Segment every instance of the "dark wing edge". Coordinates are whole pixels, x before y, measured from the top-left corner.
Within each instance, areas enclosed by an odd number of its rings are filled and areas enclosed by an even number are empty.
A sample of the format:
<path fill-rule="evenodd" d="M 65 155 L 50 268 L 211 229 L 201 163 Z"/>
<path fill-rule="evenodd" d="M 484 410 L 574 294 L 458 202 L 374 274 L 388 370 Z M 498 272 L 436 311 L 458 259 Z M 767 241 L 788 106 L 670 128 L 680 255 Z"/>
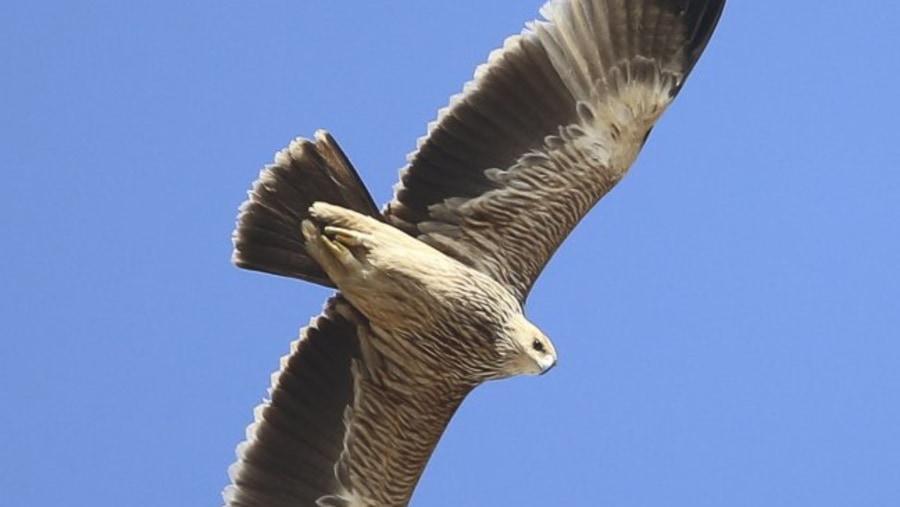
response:
<path fill-rule="evenodd" d="M 442 109 L 402 171 L 393 199 L 384 209 L 388 222 L 503 283 L 522 301 L 557 247 L 593 205 L 622 178 L 638 153 L 655 122 L 677 94 L 709 40 L 724 7 L 724 0 L 560 0 L 547 3 L 541 11 L 547 21 L 536 21 L 489 56 L 488 62 L 477 69 L 473 80 Z"/>
<path fill-rule="evenodd" d="M 232 257 L 234 264 L 241 268 L 301 279 L 329 287 L 335 286 L 314 260 L 307 254 L 301 228 L 301 222 L 309 216 L 308 209 L 313 202 L 320 201 L 342 206 L 367 215 L 381 218 L 381 214 L 352 165 L 330 134 L 321 130 L 316 132 L 314 141 L 298 137 L 286 148 L 277 153 L 273 163 L 264 168 L 248 194 L 249 198 L 241 205 L 236 228 L 233 234 L 234 251 Z"/>
<path fill-rule="evenodd" d="M 343 450 L 346 431 L 345 412 L 354 400 L 352 361 L 361 356 L 356 319 L 348 310 L 350 305 L 338 296 L 326 303 L 324 312 L 301 331 L 301 337 L 292 344 L 290 354 L 282 358 L 280 370 L 273 375 L 268 399 L 254 410 L 255 421 L 247 428 L 246 439 L 236 450 L 238 461 L 228 470 L 233 484 L 222 493 L 227 507 L 282 507 L 314 506 L 319 498 L 338 492 L 340 487 L 335 475 L 335 467 Z"/>
<path fill-rule="evenodd" d="M 222 492 L 226 507 L 342 507 L 370 505 L 406 505 L 449 421 L 473 386 L 468 384 L 461 385 L 437 372 L 423 370 L 417 365 L 402 365 L 393 359 L 394 353 L 378 348 L 391 341 L 376 334 L 362 315 L 340 296 L 335 296 L 326 303 L 324 312 L 302 331 L 290 354 L 282 358 L 280 370 L 273 375 L 269 398 L 254 410 L 255 421 L 247 428 L 247 438 L 237 448 L 237 461 L 228 471 L 233 483 Z"/>

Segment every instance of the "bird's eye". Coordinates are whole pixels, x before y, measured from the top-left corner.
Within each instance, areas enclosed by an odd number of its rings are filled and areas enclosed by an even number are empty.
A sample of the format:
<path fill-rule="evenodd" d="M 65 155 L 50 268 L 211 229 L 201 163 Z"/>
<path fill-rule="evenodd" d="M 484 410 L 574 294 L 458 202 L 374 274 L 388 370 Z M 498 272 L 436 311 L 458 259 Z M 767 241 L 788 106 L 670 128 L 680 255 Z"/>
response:
<path fill-rule="evenodd" d="M 534 350 L 538 351 L 539 352 L 544 352 L 545 350 L 544 344 L 539 340 L 535 338 L 532 345 Z"/>

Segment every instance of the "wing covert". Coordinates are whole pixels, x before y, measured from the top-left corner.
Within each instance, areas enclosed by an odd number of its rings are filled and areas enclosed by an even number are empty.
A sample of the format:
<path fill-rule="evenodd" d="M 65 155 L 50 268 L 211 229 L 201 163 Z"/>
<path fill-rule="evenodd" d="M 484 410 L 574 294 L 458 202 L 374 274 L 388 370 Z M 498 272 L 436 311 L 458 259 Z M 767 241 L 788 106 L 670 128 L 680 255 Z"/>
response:
<path fill-rule="evenodd" d="M 547 21 L 536 21 L 491 54 L 487 63 L 477 69 L 473 80 L 441 111 L 403 170 L 392 201 L 384 209 L 389 222 L 463 262 L 496 278 L 523 301 L 538 275 L 563 240 L 592 206 L 622 178 L 637 156 L 651 128 L 680 89 L 712 33 L 723 8 L 724 0 L 576 0 L 549 2 L 541 11 Z"/>
<path fill-rule="evenodd" d="M 301 331 L 301 337 L 293 343 L 291 353 L 282 359 L 280 371 L 273 374 L 269 400 L 257 407 L 254 422 L 247 429 L 247 440 L 237 447 L 238 461 L 228 470 L 233 483 L 222 493 L 227 507 L 386 506 L 406 505 L 438 441 L 451 417 L 473 386 L 456 384 L 451 380 L 444 381 L 440 375 L 412 378 L 407 369 L 393 362 L 371 345 L 380 340 L 363 316 L 339 295 L 327 301 L 324 312 Z"/>

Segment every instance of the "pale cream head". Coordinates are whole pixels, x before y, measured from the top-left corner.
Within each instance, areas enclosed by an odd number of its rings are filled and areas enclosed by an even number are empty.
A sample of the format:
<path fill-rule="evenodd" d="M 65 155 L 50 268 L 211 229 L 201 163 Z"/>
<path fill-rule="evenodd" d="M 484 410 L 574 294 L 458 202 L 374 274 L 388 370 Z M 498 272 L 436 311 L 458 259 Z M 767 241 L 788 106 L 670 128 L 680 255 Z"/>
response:
<path fill-rule="evenodd" d="M 504 338 L 507 343 L 499 344 L 503 351 L 503 372 L 506 376 L 523 375 L 537 375 L 545 373 L 555 366 L 557 361 L 557 356 L 555 348 L 549 338 L 538 328 L 520 313 L 514 315 L 506 325 L 507 334 Z"/>

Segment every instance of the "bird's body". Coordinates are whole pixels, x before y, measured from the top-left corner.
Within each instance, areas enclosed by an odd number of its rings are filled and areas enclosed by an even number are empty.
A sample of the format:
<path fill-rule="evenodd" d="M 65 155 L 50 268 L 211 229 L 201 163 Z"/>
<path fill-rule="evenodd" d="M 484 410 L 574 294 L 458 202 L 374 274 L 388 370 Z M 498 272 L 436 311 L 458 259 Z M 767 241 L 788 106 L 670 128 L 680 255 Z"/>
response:
<path fill-rule="evenodd" d="M 372 347 L 367 363 L 390 361 L 410 378 L 427 379 L 433 375 L 452 382 L 453 387 L 473 387 L 486 380 L 504 378 L 518 374 L 541 373 L 555 365 L 556 353 L 548 338 L 524 317 L 520 303 L 502 286 L 488 276 L 467 266 L 426 244 L 385 223 L 338 206 L 318 202 L 311 207 L 310 219 L 302 224 L 309 252 L 335 283 L 343 295 L 368 321 L 377 336 L 366 343 Z"/>
<path fill-rule="evenodd" d="M 258 408 L 231 472 L 233 484 L 225 491 L 226 504 L 235 507 L 378 507 L 406 505 L 442 432 L 466 395 L 484 381 L 517 375 L 544 373 L 557 362 L 552 342 L 523 314 L 523 304 L 533 283 L 565 237 L 594 204 L 622 178 L 638 154 L 654 124 L 675 97 L 710 37 L 725 0 L 552 0 L 541 11 L 548 20 L 532 23 L 521 35 L 509 38 L 475 73 L 475 79 L 441 111 L 403 170 L 394 197 L 380 213 L 338 144 L 324 131 L 312 140 L 296 139 L 261 173 L 241 211 L 235 237 L 234 261 L 240 267 L 303 279 L 339 289 L 320 316 L 304 329 L 274 377 L 269 400 Z"/>

